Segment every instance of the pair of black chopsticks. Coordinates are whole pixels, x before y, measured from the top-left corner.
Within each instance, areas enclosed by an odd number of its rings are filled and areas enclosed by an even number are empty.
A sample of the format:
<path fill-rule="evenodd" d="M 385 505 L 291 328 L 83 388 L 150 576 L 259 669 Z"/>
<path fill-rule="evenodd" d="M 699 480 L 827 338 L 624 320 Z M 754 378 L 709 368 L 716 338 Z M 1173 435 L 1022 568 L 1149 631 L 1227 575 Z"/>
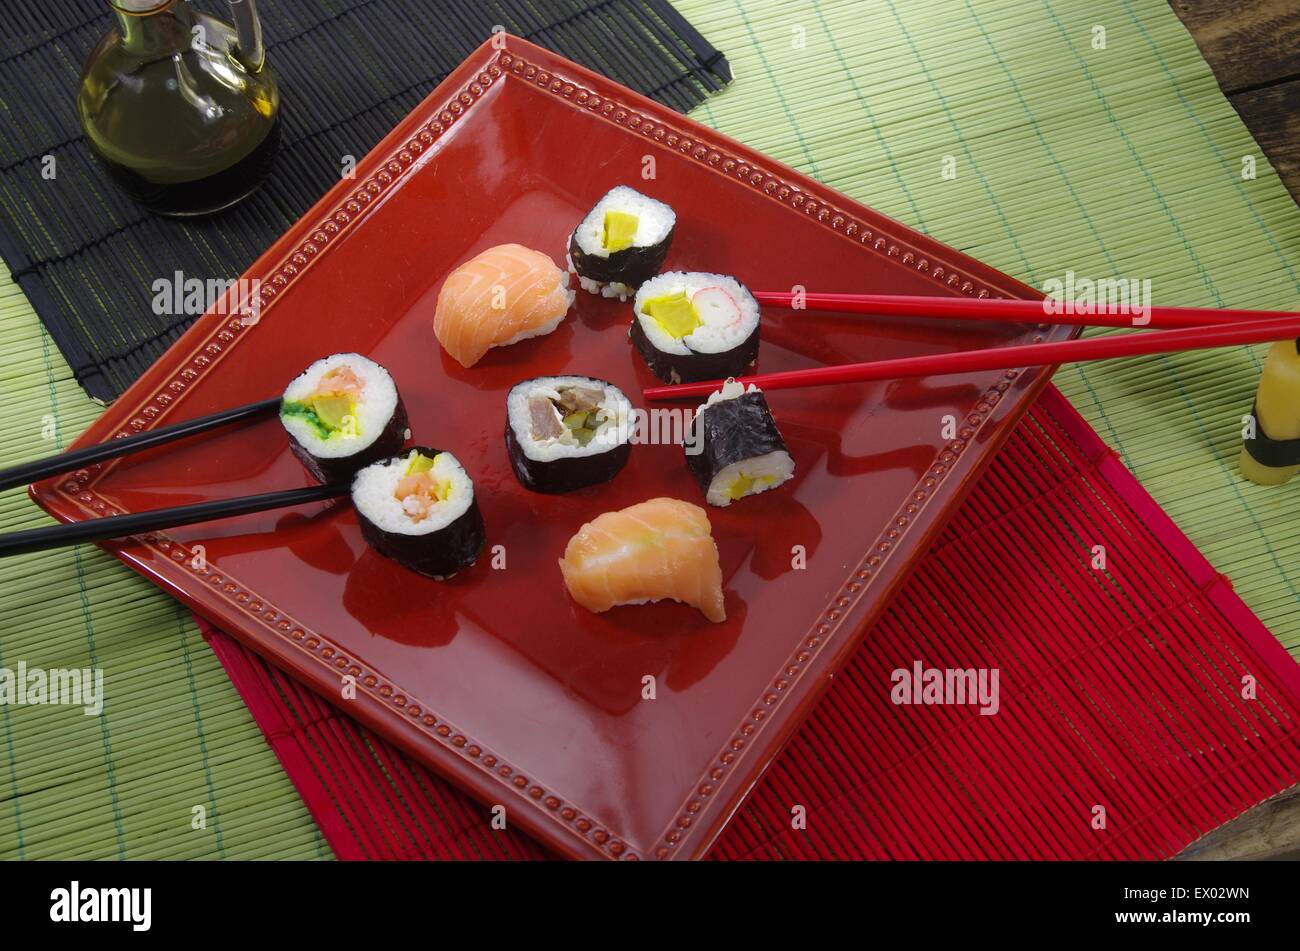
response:
<path fill-rule="evenodd" d="M 348 485 L 329 484 L 173 507 L 28 530 L 0 536 L 0 558 L 74 544 L 140 535 L 185 525 L 340 497 L 349 493 Z M 0 471 L 0 491 L 152 448 L 240 421 L 259 417 L 278 409 L 281 400 L 277 397 L 61 454 Z"/>

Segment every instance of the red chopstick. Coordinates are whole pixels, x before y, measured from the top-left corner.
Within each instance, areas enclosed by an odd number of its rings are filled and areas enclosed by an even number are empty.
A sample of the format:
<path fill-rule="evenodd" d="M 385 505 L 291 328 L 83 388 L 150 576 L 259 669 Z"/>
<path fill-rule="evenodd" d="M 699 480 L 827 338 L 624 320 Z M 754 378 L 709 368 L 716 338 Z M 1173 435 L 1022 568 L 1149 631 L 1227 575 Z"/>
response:
<path fill-rule="evenodd" d="M 1151 307 L 1148 314 L 1130 313 L 1106 306 L 1096 307 L 1094 313 L 1051 313 L 1044 308 L 1048 301 L 1037 300 L 833 293 L 805 293 L 800 298 L 801 309 L 854 314 L 1000 322 L 1164 329 L 1232 325 L 1243 321 L 1281 318 L 1295 315 L 1289 312 L 1179 307 Z M 761 305 L 788 308 L 794 306 L 796 295 L 789 292 L 758 291 L 753 295 Z"/>
<path fill-rule="evenodd" d="M 1261 343 L 1300 337 L 1300 315 L 1292 314 L 1282 318 L 1243 322 L 1228 326 L 1179 329 L 983 349 L 756 375 L 736 378 L 743 384 L 753 383 L 765 390 L 808 387 L 1039 366 L 1119 358 L 1243 344 Z M 704 396 L 721 387 L 723 380 L 653 387 L 642 390 L 647 401 Z"/>

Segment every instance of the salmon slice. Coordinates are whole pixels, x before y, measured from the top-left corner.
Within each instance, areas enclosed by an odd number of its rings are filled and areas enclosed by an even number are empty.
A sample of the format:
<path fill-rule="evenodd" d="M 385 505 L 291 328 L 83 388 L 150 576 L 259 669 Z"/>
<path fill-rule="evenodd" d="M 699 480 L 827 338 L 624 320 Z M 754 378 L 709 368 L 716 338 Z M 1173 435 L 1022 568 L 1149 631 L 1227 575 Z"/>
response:
<path fill-rule="evenodd" d="M 330 370 L 320 378 L 312 396 L 321 396 L 342 395 L 351 397 L 355 400 L 359 399 L 364 390 L 364 384 L 354 371 L 348 365 L 339 365 Z"/>
<path fill-rule="evenodd" d="M 616 511 L 604 513 L 582 527 L 569 542 L 559 564 L 568 590 L 577 603 L 597 614 L 619 604 L 641 603 L 668 598 L 696 607 L 713 623 L 726 620 L 719 559 L 706 511 L 697 505 L 670 498 L 656 498 Z"/>
<path fill-rule="evenodd" d="M 487 249 L 453 271 L 444 282 L 437 299 L 434 321 L 435 334 L 443 348 L 465 368 L 473 366 L 493 347 L 507 345 L 529 337 L 549 333 L 557 327 L 573 301 L 574 292 L 568 289 L 568 274 L 545 255 L 517 244 L 506 244 Z"/>

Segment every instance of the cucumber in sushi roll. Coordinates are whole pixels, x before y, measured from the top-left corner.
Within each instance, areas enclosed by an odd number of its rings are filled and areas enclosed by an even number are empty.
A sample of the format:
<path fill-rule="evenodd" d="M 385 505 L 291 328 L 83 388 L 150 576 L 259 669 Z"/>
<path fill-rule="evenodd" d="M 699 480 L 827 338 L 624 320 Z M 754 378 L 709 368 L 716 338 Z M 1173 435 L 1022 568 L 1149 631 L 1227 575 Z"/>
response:
<path fill-rule="evenodd" d="M 375 462 L 359 471 L 352 482 L 351 495 L 364 538 L 376 551 L 421 574 L 441 581 L 474 564 L 484 546 L 485 530 L 470 477 L 451 453 L 427 447 L 413 447 L 409 451 Z"/>
<path fill-rule="evenodd" d="M 759 344 L 759 306 L 748 290 L 731 276 L 692 272 L 667 272 L 643 284 L 635 296 L 630 336 L 633 344 L 657 378 L 670 383 L 718 379 L 741 375 L 756 362 Z"/>
<path fill-rule="evenodd" d="M 324 483 L 348 481 L 361 467 L 399 451 L 410 436 L 406 412 L 391 376 L 383 367 L 356 353 L 340 353 L 318 360 L 287 386 L 281 402 L 280 419 L 288 433 L 291 450 L 314 477 Z"/>
<path fill-rule="evenodd" d="M 692 424 L 692 445 L 700 449 L 696 454 L 686 453 L 686 461 L 706 495 L 709 505 L 724 507 L 737 500 L 775 488 L 793 477 L 794 464 L 762 392 L 751 383 L 748 388 L 729 378 L 721 390 L 713 392 L 698 411 Z"/>
<path fill-rule="evenodd" d="M 572 233 L 569 244 L 569 269 L 577 274 L 582 288 L 590 293 L 625 300 L 635 292 L 636 287 L 657 274 L 664 263 L 675 229 L 676 217 L 671 207 L 625 186 L 617 186 L 602 197 Z"/>
<path fill-rule="evenodd" d="M 537 492 L 560 493 L 608 481 L 622 469 L 630 455 L 631 403 L 618 388 L 603 380 L 581 376 L 554 376 L 528 379 L 511 388 L 507 398 L 506 446 L 514 472 L 522 486 Z"/>

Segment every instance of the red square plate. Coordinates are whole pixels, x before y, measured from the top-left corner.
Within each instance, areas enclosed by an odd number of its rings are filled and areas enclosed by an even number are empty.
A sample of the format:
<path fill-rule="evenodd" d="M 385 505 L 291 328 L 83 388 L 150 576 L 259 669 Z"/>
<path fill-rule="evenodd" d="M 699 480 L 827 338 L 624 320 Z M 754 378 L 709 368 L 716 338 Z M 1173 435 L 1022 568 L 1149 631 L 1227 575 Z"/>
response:
<path fill-rule="evenodd" d="M 634 446 L 629 466 L 611 483 L 562 496 L 531 495 L 511 475 L 503 440 L 505 393 L 518 380 L 540 374 L 581 373 L 610 379 L 640 405 L 640 389 L 654 382 L 628 342 L 629 305 L 580 293 L 574 311 L 554 334 L 495 351 L 469 371 L 444 356 L 431 330 L 435 296 L 447 272 L 487 246 L 518 241 L 563 261 L 568 233 L 601 194 L 626 182 L 674 205 L 679 221 L 667 267 L 731 273 L 753 288 L 1031 297 L 1036 292 L 648 99 L 529 43 L 511 38 L 481 47 L 244 275 L 262 281 L 262 313 L 255 324 L 210 311 L 77 442 L 78 446 L 277 394 L 309 362 L 329 352 L 358 350 L 389 367 L 405 397 L 417 441 L 455 451 L 473 478 L 494 551 L 447 584 L 423 579 L 368 550 L 346 503 L 254 515 L 106 545 L 107 549 L 361 720 L 564 854 L 576 857 L 675 859 L 700 857 L 806 714 L 1048 374 L 1038 370 L 772 393 L 770 401 L 798 467 L 790 485 L 709 513 L 721 555 L 728 620 L 716 625 L 675 602 L 590 614 L 569 601 L 556 562 L 571 535 L 595 514 L 663 494 L 703 503 L 678 446 Z M 310 484 L 271 419 L 39 484 L 32 494 L 53 516 L 69 521 Z M 775 312 L 764 313 L 761 371 L 1029 342 L 1047 329 Z M 347 675 L 356 679 L 355 699 L 342 697 Z"/>

